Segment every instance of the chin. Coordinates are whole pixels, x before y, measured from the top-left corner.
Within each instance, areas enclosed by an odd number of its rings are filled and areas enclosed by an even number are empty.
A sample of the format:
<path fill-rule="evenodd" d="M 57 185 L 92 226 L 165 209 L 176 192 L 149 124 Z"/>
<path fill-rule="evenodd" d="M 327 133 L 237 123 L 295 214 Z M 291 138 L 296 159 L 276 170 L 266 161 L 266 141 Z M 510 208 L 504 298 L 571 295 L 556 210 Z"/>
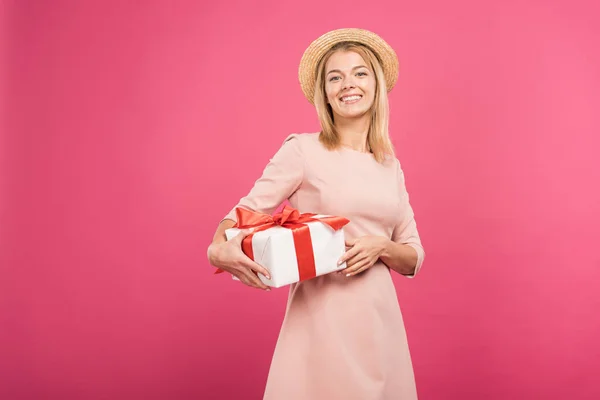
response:
<path fill-rule="evenodd" d="M 348 119 L 355 118 L 359 118 L 364 116 L 369 110 L 358 110 L 360 111 L 351 112 L 347 112 L 339 113 L 340 117 L 346 118 Z"/>

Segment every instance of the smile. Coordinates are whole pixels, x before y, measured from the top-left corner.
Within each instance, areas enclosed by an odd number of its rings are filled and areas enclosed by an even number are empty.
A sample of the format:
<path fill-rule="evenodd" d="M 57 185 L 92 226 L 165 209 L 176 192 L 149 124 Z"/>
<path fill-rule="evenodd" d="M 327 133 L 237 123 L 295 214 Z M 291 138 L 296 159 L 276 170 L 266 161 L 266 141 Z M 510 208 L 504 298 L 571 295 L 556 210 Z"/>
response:
<path fill-rule="evenodd" d="M 360 95 L 351 95 L 349 96 L 345 96 L 341 98 L 341 101 L 346 104 L 352 104 L 357 102 L 363 97 Z"/>

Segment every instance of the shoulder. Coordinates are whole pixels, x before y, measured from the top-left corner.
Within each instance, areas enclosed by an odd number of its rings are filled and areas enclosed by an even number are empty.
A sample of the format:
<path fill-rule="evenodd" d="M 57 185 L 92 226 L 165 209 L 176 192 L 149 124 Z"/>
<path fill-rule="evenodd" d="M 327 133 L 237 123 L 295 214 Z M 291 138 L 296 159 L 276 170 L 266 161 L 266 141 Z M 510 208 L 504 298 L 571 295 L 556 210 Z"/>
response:
<path fill-rule="evenodd" d="M 381 163 L 384 168 L 398 172 L 402 171 L 401 165 L 399 160 L 395 155 L 389 154 L 385 154 L 383 161 Z"/>
<path fill-rule="evenodd" d="M 297 145 L 305 145 L 311 143 L 318 142 L 319 133 L 292 133 L 287 136 L 283 142 L 285 143 L 289 142 L 293 142 Z"/>
<path fill-rule="evenodd" d="M 314 147 L 314 146 L 319 144 L 319 133 L 292 133 L 287 136 L 283 141 L 282 146 L 295 148 L 302 152 L 310 152 Z"/>

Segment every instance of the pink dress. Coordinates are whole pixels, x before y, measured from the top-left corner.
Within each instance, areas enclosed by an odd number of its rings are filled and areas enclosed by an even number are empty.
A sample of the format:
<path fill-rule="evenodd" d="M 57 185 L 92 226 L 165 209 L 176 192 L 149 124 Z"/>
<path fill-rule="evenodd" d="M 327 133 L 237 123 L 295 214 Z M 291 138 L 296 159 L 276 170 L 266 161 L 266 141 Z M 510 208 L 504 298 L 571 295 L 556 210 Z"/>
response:
<path fill-rule="evenodd" d="M 263 399 L 274 400 L 400 400 L 417 399 L 417 395 L 411 359 L 403 320 L 391 274 L 396 273 L 379 261 L 371 269 L 352 277 L 333 273 L 291 285 L 285 316 L 274 352 Z M 396 158 L 390 157 L 381 165 L 371 155 L 344 148 L 333 151 L 327 150 L 318 140 L 318 133 L 290 134 L 249 193 L 235 205 L 270 214 L 287 198 L 291 206 L 302 212 L 343 216 L 352 221 L 343 228 L 347 238 L 357 238 L 364 235 L 380 235 L 413 247 L 418 252 L 417 273 L 423 263 L 424 255 L 400 164 Z M 236 220 L 235 207 L 224 218 Z"/>

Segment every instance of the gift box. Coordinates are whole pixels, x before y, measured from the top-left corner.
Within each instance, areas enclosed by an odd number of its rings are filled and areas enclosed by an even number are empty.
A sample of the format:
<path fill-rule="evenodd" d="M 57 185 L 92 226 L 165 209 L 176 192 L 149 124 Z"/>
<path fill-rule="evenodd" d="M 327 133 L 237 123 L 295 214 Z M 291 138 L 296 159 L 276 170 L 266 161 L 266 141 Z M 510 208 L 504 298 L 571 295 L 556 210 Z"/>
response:
<path fill-rule="evenodd" d="M 320 276 L 346 268 L 346 263 L 338 265 L 338 261 L 345 251 L 345 241 L 343 227 L 350 221 L 342 217 L 307 213 L 303 214 L 287 205 L 281 212 L 272 216 L 267 214 L 258 213 L 242 208 L 236 208 L 237 223 L 235 227 L 226 230 L 227 241 L 233 239 L 241 230 L 251 228 L 252 232 L 242 242 L 242 250 L 250 258 L 269 271 L 272 279 L 268 279 L 258 272 L 258 277 L 265 285 L 276 288 Z"/>

